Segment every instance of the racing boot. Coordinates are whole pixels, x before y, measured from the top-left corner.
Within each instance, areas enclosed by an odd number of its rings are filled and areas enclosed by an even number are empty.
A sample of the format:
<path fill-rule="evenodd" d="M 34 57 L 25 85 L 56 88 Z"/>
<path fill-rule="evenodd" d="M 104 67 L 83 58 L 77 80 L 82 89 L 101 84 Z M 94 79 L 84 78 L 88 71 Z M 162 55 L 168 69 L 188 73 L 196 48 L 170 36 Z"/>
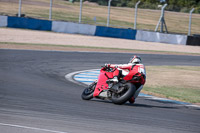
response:
<path fill-rule="evenodd" d="M 134 96 L 129 99 L 129 103 L 134 104 L 135 103 L 135 99 Z"/>

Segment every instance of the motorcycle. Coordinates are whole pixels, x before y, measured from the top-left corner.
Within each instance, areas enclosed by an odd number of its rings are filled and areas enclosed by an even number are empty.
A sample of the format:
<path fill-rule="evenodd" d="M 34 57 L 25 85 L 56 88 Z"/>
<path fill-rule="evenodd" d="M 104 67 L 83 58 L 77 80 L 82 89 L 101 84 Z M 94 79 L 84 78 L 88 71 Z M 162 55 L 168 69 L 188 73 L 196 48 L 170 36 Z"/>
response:
<path fill-rule="evenodd" d="M 127 102 L 128 100 L 131 104 L 132 103 L 134 102 L 132 100 L 135 93 L 138 88 L 137 85 L 144 81 L 142 80 L 144 77 L 143 73 L 140 73 L 141 69 L 144 66 L 138 65 L 134 65 L 132 69 L 132 71 L 130 71 L 128 75 L 124 76 L 121 74 L 119 74 L 118 81 L 117 83 L 113 82 L 109 79 L 111 79 L 114 77 L 113 74 L 115 71 L 120 71 L 116 68 L 111 68 L 107 66 L 103 66 L 100 71 L 100 74 L 97 81 L 94 82 L 86 88 L 84 90 L 81 96 L 83 100 L 89 100 L 93 98 L 99 98 L 104 100 L 106 99 L 110 100 L 115 104 L 123 104 Z"/>

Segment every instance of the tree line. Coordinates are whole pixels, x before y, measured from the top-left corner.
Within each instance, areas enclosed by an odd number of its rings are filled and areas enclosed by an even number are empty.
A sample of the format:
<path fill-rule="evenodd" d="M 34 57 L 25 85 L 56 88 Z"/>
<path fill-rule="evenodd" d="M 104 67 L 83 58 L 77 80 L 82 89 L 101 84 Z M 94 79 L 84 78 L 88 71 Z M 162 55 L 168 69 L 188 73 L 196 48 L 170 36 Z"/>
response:
<path fill-rule="evenodd" d="M 188 12 L 193 8 L 195 8 L 195 13 L 200 13 L 200 0 L 140 0 L 142 2 L 139 4 L 139 8 L 150 9 L 159 9 L 161 8 L 157 5 L 162 5 L 167 3 L 168 5 L 165 9 L 169 11 L 184 12 Z M 124 7 L 131 7 L 131 8 L 135 7 L 135 5 L 139 0 L 112 0 L 111 5 L 111 6 Z M 94 2 L 99 4 L 100 5 L 108 5 L 108 0 L 83 0 L 85 1 Z M 78 1 L 80 0 L 76 0 Z"/>

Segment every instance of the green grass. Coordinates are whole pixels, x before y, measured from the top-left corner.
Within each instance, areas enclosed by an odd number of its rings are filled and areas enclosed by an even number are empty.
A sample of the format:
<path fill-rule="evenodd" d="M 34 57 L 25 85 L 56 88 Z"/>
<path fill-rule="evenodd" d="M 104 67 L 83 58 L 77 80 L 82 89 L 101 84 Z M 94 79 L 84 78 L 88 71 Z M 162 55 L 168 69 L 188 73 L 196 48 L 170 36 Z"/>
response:
<path fill-rule="evenodd" d="M 143 91 L 148 94 L 155 95 L 159 97 L 162 97 L 180 101 L 192 103 L 200 103 L 200 66 L 146 66 L 147 76 L 147 81 L 144 87 Z"/>
<path fill-rule="evenodd" d="M 175 87 L 162 86 L 164 87 L 153 87 L 145 86 L 144 89 L 144 91 L 149 92 L 151 94 L 160 94 L 162 98 L 163 96 L 170 99 L 178 100 L 191 103 L 200 103 L 200 91 L 199 89 L 187 88 L 180 88 L 173 86 Z"/>

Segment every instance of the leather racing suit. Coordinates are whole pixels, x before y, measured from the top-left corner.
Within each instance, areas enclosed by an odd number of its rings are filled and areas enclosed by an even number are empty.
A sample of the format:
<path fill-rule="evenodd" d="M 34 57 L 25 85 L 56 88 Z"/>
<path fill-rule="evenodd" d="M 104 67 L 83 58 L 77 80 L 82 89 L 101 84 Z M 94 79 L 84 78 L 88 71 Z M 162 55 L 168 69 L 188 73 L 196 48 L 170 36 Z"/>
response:
<path fill-rule="evenodd" d="M 108 66 L 112 68 L 116 68 L 116 69 L 113 74 L 113 77 L 117 77 L 117 80 L 120 76 L 125 77 L 127 75 L 132 71 L 135 71 L 133 70 L 134 66 L 139 65 L 140 65 L 140 69 L 141 68 L 138 72 L 137 70 L 137 74 L 141 74 L 142 75 L 139 83 L 135 84 L 136 88 L 136 91 L 133 97 L 134 99 L 135 100 L 138 96 L 144 85 L 146 81 L 146 73 L 145 68 L 143 64 L 137 64 L 130 63 L 126 64 L 107 64 Z"/>

